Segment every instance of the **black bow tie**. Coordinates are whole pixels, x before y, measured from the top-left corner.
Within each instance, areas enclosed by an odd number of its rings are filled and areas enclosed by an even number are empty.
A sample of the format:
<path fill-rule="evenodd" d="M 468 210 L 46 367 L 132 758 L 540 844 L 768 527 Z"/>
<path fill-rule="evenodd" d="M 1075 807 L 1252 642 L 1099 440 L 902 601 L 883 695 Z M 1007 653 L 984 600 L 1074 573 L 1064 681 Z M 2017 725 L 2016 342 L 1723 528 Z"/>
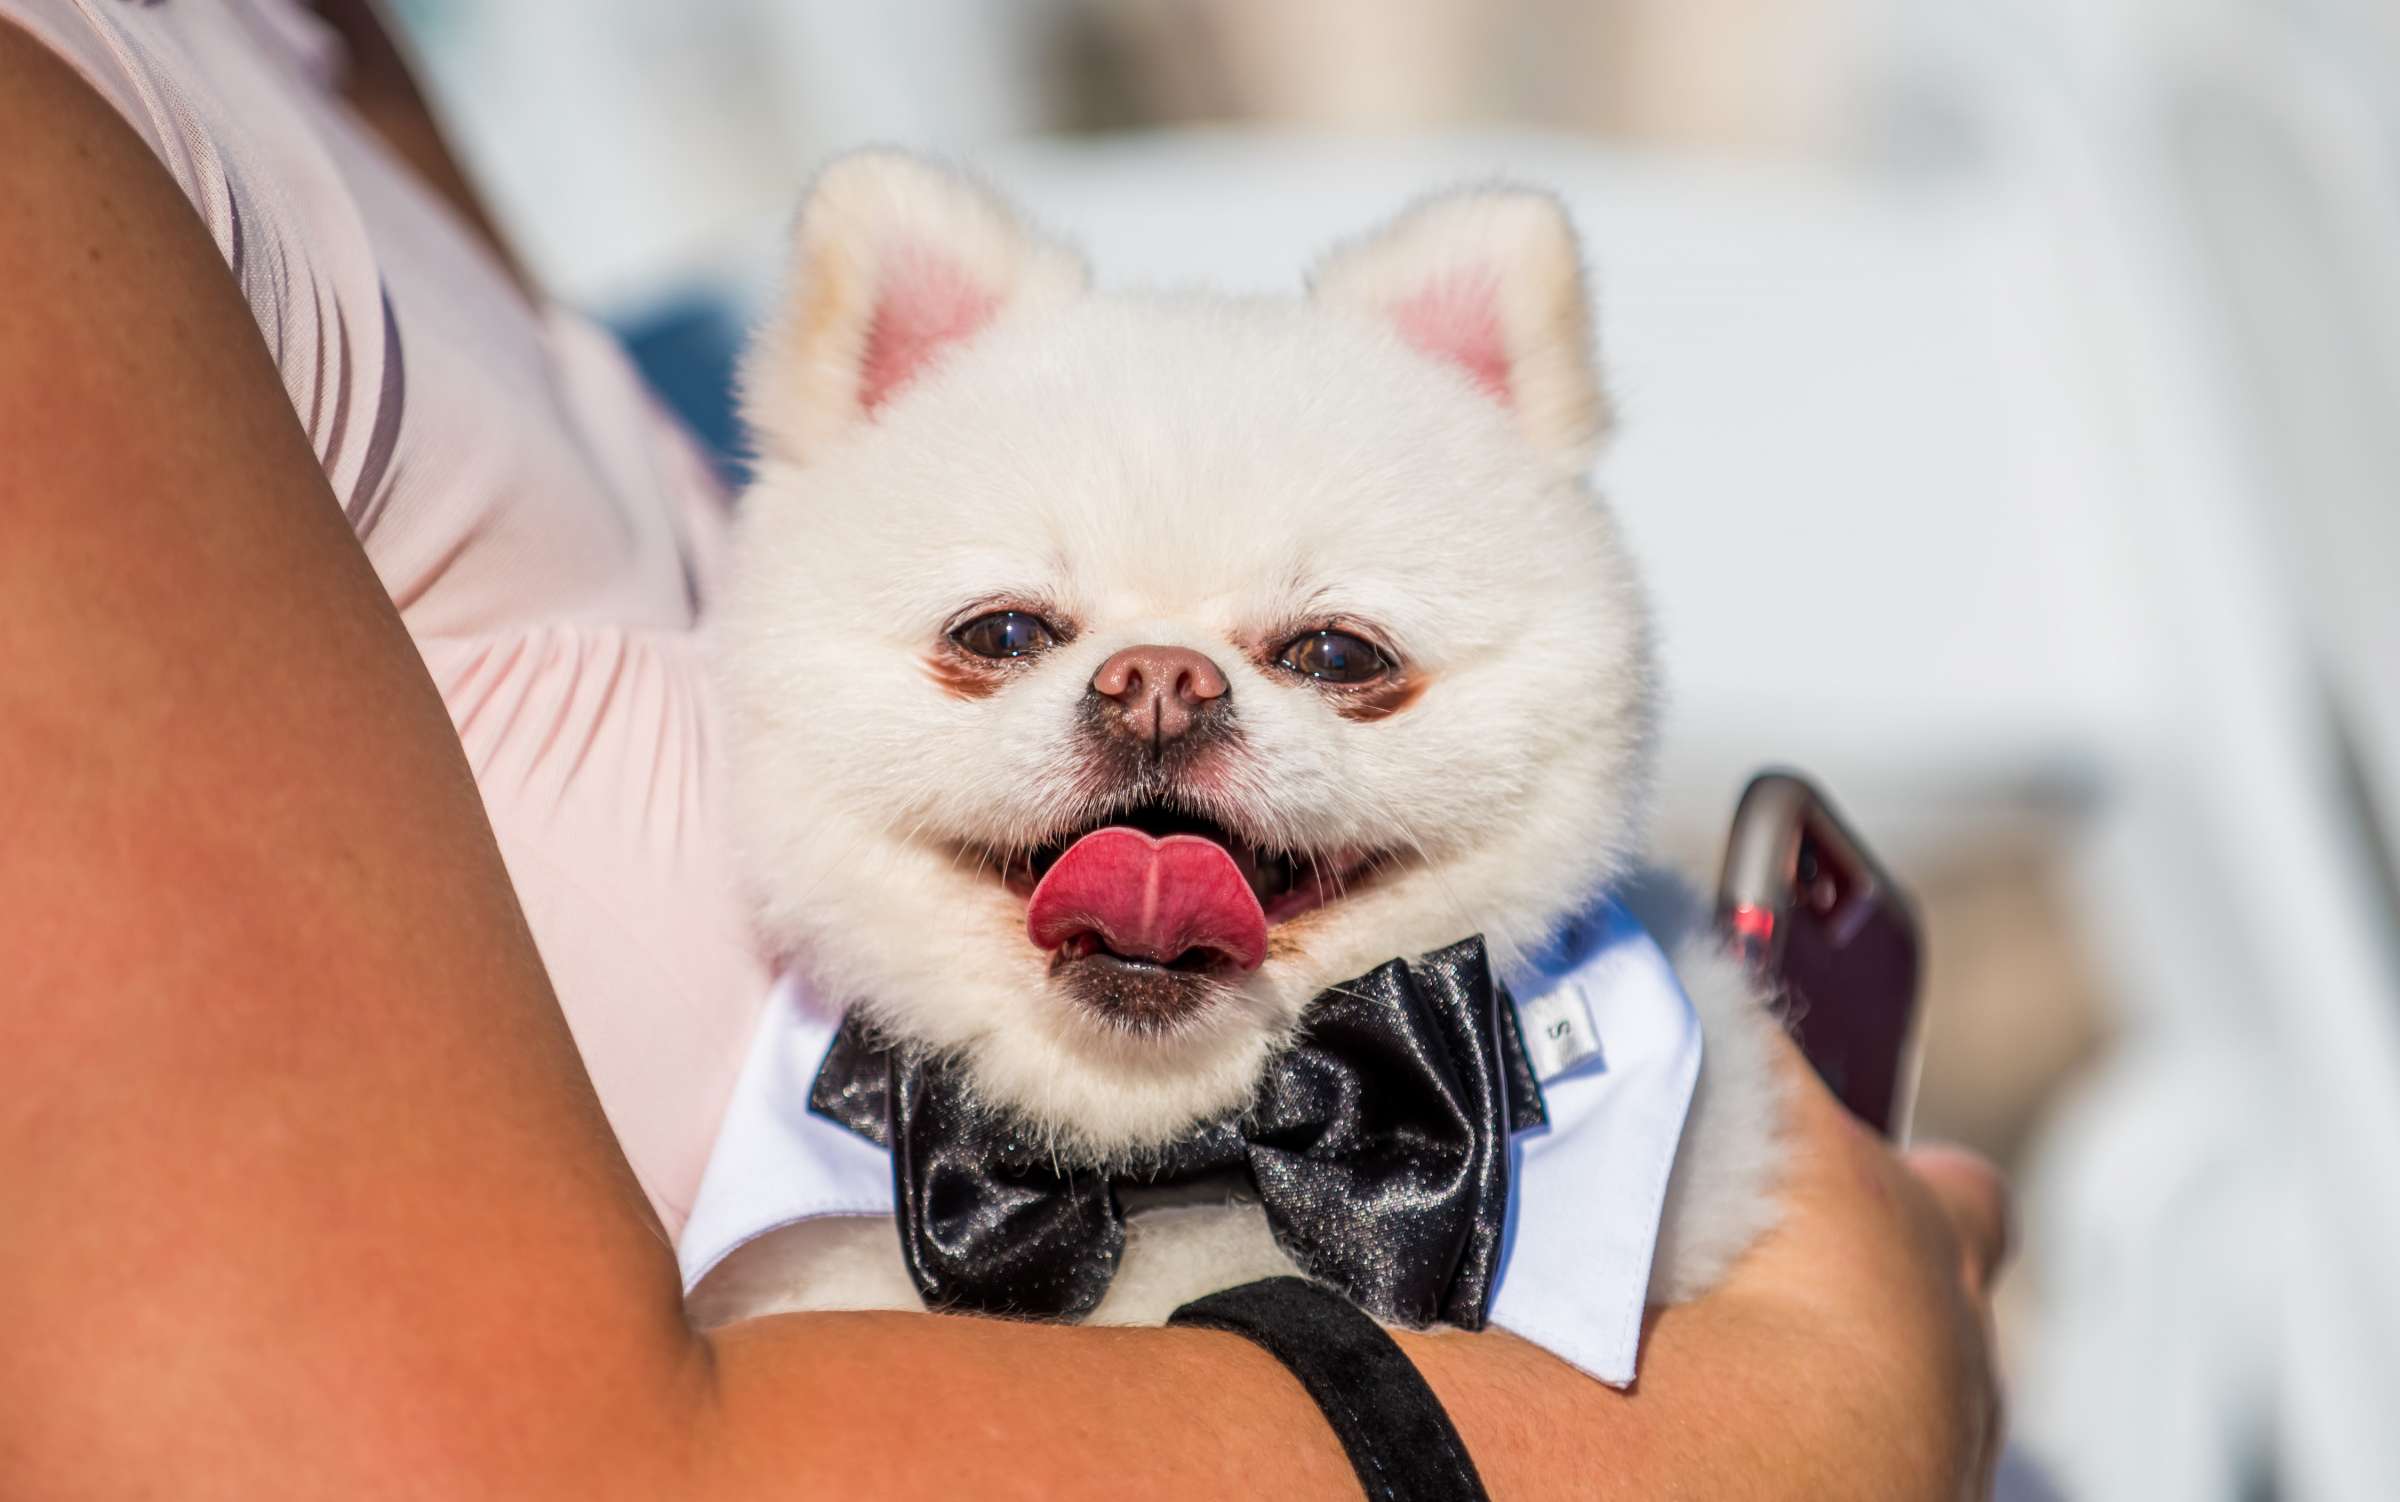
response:
<path fill-rule="evenodd" d="M 1248 1175 L 1279 1244 L 1302 1270 L 1386 1321 L 1482 1328 L 1507 1211 L 1509 1132 L 1545 1124 L 1543 1106 L 1506 992 L 1492 977 L 1480 936 L 1408 962 L 1395 960 L 1312 1001 L 1300 1040 L 1271 1064 L 1249 1111 L 1213 1122 L 1114 1176 L 1060 1161 L 1038 1132 L 978 1103 L 951 1067 L 916 1050 L 880 1047 L 854 1011 L 844 1022 L 813 1083 L 810 1108 L 890 1150 L 903 1257 L 927 1306 L 1020 1316 L 1078 1319 L 1102 1300 L 1126 1238 L 1119 1187 L 1170 1186 L 1232 1172 Z"/>

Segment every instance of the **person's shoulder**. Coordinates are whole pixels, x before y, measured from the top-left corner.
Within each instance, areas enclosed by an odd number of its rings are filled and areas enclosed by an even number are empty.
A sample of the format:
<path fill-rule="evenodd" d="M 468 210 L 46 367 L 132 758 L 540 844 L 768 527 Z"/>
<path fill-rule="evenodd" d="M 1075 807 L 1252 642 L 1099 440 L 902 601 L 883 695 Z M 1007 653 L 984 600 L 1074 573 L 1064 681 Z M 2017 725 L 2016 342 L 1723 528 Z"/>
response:
<path fill-rule="evenodd" d="M 40 487 L 66 476 L 46 468 L 97 462 L 103 449 L 155 422 L 161 393 L 181 383 L 168 370 L 182 356 L 242 342 L 244 304 L 183 188 L 125 115 L 49 40 L 11 22 L 29 8 L 26 0 L 0 0 L 0 186 L 0 283 L 12 294 L 0 315 L 0 418 L 14 430 L 4 443 L 12 478 Z"/>
<path fill-rule="evenodd" d="M 166 157 L 160 117 L 162 90 L 153 46 L 144 37 L 146 5 L 133 0 L 97 3 L 93 0 L 0 0 L 0 66 L 11 66 L 6 55 L 46 54 L 82 85 L 82 89 L 114 111 L 163 162 Z M 42 149 L 46 137 L 52 149 L 72 146 L 57 131 L 11 133 L 12 149 Z"/>
<path fill-rule="evenodd" d="M 12 259 L 50 254 L 71 226 L 41 212 L 45 199 L 82 200 L 105 221 L 95 226 L 115 248 L 139 254 L 146 250 L 144 218 L 127 206 L 154 195 L 162 179 L 173 181 L 159 158 L 157 136 L 146 130 L 122 70 L 100 66 L 92 57 L 97 35 L 56 25 L 37 30 L 30 20 L 62 22 L 77 9 L 47 0 L 0 0 L 0 140 L 4 140 L 6 203 L 22 218 L 5 236 Z M 108 246 L 86 246 L 95 263 L 107 255 Z"/>

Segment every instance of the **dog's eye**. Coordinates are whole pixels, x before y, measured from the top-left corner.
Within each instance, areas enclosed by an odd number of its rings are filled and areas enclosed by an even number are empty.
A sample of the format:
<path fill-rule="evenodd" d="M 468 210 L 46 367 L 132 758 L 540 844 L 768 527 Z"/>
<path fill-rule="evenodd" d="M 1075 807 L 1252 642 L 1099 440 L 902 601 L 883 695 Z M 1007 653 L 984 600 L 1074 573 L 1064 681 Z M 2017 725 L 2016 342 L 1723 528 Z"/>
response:
<path fill-rule="evenodd" d="M 1024 657 L 1045 650 L 1055 644 L 1056 638 L 1052 628 L 1037 616 L 1013 610 L 1003 610 L 979 617 L 951 632 L 951 639 L 966 650 L 986 658 L 1001 659 Z"/>
<path fill-rule="evenodd" d="M 1301 636 L 1285 646 L 1280 655 L 1281 666 L 1319 681 L 1340 684 L 1363 683 L 1383 674 L 1391 665 L 1373 645 L 1356 636 L 1334 631 L 1318 631 Z"/>

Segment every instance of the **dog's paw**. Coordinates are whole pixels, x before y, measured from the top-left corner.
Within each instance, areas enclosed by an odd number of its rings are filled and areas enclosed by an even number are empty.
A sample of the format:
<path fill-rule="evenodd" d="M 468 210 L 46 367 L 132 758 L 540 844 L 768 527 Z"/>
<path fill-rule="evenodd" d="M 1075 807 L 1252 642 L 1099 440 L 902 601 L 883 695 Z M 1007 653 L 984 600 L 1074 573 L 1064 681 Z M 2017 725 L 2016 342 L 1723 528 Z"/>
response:
<path fill-rule="evenodd" d="M 687 1313 L 697 1327 L 711 1329 L 740 1320 L 769 1314 L 838 1310 L 912 1310 L 924 1307 L 901 1256 L 895 1222 L 888 1216 L 834 1215 L 799 1221 L 765 1233 L 737 1248 L 706 1275 L 686 1300 Z"/>

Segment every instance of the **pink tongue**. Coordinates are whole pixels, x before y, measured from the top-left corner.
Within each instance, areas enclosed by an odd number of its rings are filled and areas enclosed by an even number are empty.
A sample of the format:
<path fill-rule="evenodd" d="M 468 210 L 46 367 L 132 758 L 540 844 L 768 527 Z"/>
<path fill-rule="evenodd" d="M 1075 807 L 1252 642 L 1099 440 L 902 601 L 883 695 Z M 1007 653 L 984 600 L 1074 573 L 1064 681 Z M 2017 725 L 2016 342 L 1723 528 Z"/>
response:
<path fill-rule="evenodd" d="M 1060 857 L 1035 888 L 1028 906 L 1027 934 L 1040 949 L 1053 950 L 1080 934 L 1095 934 L 1115 954 L 1167 963 L 1195 947 L 1218 951 L 1245 970 L 1257 969 L 1266 957 L 1266 921 L 1262 908 L 1228 852 L 1211 840 L 1186 834 L 1156 839 L 1138 830 L 1122 826 L 1100 829 L 1081 838 Z"/>

